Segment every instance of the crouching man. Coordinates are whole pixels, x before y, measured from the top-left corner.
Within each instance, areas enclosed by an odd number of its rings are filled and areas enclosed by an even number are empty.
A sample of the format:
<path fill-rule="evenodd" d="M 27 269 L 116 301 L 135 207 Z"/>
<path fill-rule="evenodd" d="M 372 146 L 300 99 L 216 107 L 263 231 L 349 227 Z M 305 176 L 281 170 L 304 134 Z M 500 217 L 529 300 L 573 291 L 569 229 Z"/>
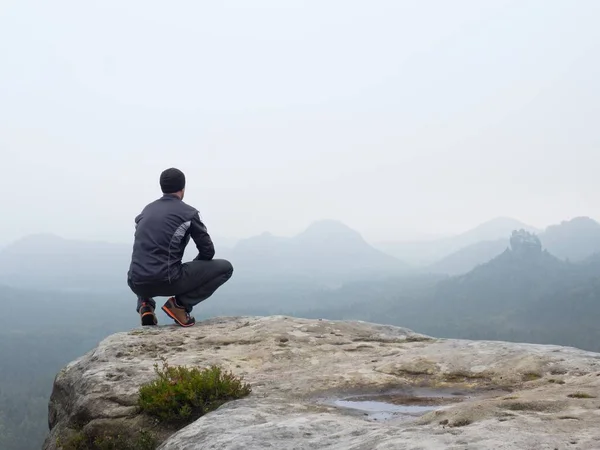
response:
<path fill-rule="evenodd" d="M 155 304 L 153 297 L 170 297 L 162 307 L 163 311 L 179 325 L 183 327 L 189 327 L 195 325 L 195 320 L 190 314 L 194 306 L 208 298 L 232 276 L 233 268 L 230 262 L 222 259 L 213 259 L 215 252 L 213 243 L 196 209 L 183 202 L 185 190 L 185 176 L 180 170 L 172 168 L 164 171 L 160 177 L 160 185 L 164 196 L 145 207 L 135 220 L 136 227 L 131 264 L 128 274 L 128 285 L 138 297 L 137 308 L 143 326 L 156 325 Z M 194 241 L 199 253 L 192 262 L 182 263 L 185 248 L 191 237 Z"/>

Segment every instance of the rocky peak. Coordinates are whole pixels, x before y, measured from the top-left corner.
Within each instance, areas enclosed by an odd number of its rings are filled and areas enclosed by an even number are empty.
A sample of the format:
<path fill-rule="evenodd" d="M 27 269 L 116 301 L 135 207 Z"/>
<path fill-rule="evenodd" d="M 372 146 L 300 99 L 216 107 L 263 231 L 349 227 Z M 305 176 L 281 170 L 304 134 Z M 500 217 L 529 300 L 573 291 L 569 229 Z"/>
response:
<path fill-rule="evenodd" d="M 156 429 L 164 450 L 206 448 L 218 449 L 405 448 L 417 445 L 421 448 L 565 448 L 576 444 L 578 448 L 598 448 L 600 432 L 597 426 L 600 390 L 600 355 L 570 348 L 497 342 L 434 339 L 406 329 L 362 322 L 310 320 L 278 316 L 209 319 L 188 330 L 168 326 L 116 334 L 102 341 L 97 348 L 67 366 L 57 375 L 49 408 L 51 432 L 43 448 L 53 450 L 72 433 L 118 428 L 132 431 L 154 426 L 135 408 L 139 386 L 153 378 L 153 367 L 162 356 L 172 365 L 220 366 L 241 376 L 253 386 L 250 397 L 231 402 L 180 430 Z"/>
<path fill-rule="evenodd" d="M 535 234 L 522 229 L 513 231 L 510 241 L 511 250 L 514 254 L 522 256 L 539 255 L 542 251 L 542 245 L 540 240 Z"/>

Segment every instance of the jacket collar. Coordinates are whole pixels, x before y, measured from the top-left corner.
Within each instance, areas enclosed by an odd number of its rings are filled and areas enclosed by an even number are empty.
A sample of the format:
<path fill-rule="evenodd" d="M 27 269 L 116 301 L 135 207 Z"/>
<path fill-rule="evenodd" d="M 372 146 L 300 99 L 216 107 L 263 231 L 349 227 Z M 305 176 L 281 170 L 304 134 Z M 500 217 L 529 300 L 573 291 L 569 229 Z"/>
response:
<path fill-rule="evenodd" d="M 162 198 L 163 199 L 172 199 L 179 200 L 181 201 L 180 197 L 174 194 L 164 194 Z"/>

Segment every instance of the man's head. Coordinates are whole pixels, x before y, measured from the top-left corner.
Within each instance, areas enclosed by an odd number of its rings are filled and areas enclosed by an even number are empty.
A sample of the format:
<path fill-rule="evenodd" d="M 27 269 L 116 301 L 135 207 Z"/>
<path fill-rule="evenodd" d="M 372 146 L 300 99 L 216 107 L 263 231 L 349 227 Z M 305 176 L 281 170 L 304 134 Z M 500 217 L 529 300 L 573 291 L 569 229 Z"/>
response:
<path fill-rule="evenodd" d="M 160 183 L 161 189 L 164 194 L 173 194 L 178 195 L 182 200 L 184 196 L 186 180 L 183 172 L 175 168 L 170 168 L 164 171 L 163 171 L 160 177 Z"/>

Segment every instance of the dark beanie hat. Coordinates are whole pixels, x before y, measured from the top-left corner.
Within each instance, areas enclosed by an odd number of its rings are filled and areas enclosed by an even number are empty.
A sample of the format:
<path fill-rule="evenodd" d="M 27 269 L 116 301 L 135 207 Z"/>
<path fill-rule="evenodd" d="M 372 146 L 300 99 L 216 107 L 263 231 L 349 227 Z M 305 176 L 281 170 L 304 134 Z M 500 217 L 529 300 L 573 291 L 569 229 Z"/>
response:
<path fill-rule="evenodd" d="M 164 171 L 163 171 L 160 177 L 160 183 L 161 189 L 163 193 L 168 194 L 178 192 L 184 189 L 186 183 L 185 176 L 183 172 L 175 168 L 170 168 Z"/>

